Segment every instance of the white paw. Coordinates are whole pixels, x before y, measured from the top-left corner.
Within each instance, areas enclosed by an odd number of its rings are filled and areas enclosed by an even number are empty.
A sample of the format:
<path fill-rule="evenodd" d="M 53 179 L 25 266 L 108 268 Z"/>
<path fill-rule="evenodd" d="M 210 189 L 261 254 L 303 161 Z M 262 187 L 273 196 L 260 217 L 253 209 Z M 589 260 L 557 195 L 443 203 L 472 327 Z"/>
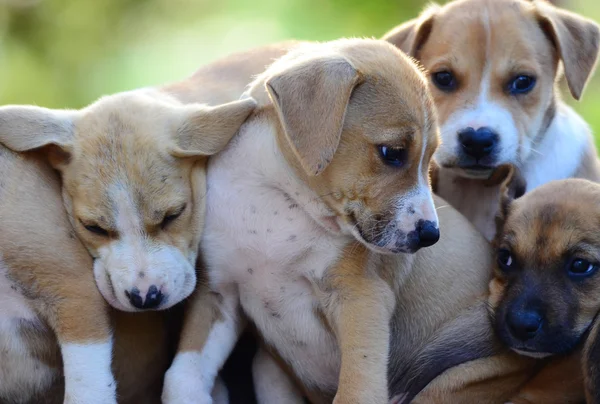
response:
<path fill-rule="evenodd" d="M 209 390 L 213 388 L 205 385 L 201 372 L 198 368 L 191 353 L 178 354 L 165 376 L 162 397 L 162 404 L 213 404 L 213 400 Z"/>

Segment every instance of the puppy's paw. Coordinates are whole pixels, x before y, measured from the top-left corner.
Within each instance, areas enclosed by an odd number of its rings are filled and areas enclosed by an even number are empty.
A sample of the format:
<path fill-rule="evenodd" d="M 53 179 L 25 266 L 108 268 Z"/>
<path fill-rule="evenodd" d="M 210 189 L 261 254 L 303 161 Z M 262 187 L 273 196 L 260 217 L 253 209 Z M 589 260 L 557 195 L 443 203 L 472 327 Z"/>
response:
<path fill-rule="evenodd" d="M 64 404 L 117 404 L 116 395 L 116 382 L 113 380 L 105 380 L 102 382 L 81 381 L 78 383 L 70 383 L 70 387 L 65 389 L 65 393 Z"/>
<path fill-rule="evenodd" d="M 165 376 L 162 397 L 162 404 L 228 404 L 228 393 L 226 388 L 219 378 L 216 379 L 212 395 L 206 384 L 206 376 L 202 374 L 201 368 L 198 367 L 193 358 L 185 355 L 178 355 Z"/>

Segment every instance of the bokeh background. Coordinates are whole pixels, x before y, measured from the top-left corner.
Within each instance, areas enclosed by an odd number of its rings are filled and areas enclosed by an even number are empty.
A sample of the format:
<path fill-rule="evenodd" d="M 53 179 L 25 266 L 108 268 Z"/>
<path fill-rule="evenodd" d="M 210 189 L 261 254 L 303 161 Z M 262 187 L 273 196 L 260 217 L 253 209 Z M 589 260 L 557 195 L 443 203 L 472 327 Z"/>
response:
<path fill-rule="evenodd" d="M 379 37 L 392 27 L 417 15 L 427 2 L 423 0 L 0 0 L 0 105 L 12 103 L 31 104 L 56 108 L 78 108 L 86 105 L 103 95 L 144 86 L 166 83 L 184 78 L 201 65 L 233 52 L 284 39 L 329 40 L 344 36 Z M 590 123 L 595 133 L 600 133 L 600 73 L 597 73 L 581 102 L 574 102 L 565 91 L 564 96 Z M 561 0 L 565 7 L 600 22 L 600 0 Z"/>

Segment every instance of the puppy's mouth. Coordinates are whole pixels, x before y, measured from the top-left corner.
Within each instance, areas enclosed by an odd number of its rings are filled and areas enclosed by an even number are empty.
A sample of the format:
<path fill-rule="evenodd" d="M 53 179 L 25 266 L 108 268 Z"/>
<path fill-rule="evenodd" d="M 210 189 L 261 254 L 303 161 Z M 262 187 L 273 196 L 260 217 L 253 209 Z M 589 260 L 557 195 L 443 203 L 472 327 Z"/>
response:
<path fill-rule="evenodd" d="M 537 359 L 541 359 L 554 355 L 553 353 L 543 352 L 539 352 L 526 349 L 523 349 L 511 348 L 513 351 L 520 355 L 529 357 Z"/>
<path fill-rule="evenodd" d="M 402 232 L 398 229 L 390 230 L 385 228 L 393 224 L 387 223 L 382 223 L 374 227 L 370 232 L 365 230 L 356 217 L 355 213 L 349 213 L 346 220 L 351 228 L 351 232 L 354 237 L 368 248 L 373 251 L 380 254 L 395 254 L 406 253 L 411 254 L 419 251 L 419 246 L 414 243 L 410 243 L 411 237 Z M 390 237 L 389 234 L 394 234 L 395 237 Z M 406 242 L 401 242 L 402 239 Z"/>

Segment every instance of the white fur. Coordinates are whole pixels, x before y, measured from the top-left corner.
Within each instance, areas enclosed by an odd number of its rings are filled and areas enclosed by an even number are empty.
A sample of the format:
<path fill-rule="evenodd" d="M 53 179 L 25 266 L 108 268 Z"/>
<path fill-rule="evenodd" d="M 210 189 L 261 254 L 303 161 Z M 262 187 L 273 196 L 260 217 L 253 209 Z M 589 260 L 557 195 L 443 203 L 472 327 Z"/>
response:
<path fill-rule="evenodd" d="M 219 371 L 222 367 L 235 345 L 243 326 L 242 322 L 237 313 L 238 303 L 238 295 L 230 289 L 224 288 L 221 309 L 223 319 L 213 325 L 203 349 L 200 353 L 193 351 L 178 353 L 165 376 L 162 398 L 163 404 L 205 404 L 212 403 L 214 398 L 220 397 L 220 401 L 224 401 L 222 388 L 215 385 L 215 380 Z"/>
<path fill-rule="evenodd" d="M 278 150 L 273 129 L 267 121 L 244 125 L 237 137 L 226 150 L 210 161 L 208 173 L 207 219 L 201 248 L 208 268 L 212 287 L 218 291 L 232 284 L 236 284 L 243 310 L 254 322 L 267 342 L 276 347 L 281 355 L 299 372 L 299 376 L 310 385 L 327 389 L 336 388 L 340 362 L 339 351 L 334 337 L 313 311 L 320 304 L 313 292 L 312 282 L 319 280 L 339 255 L 340 249 L 351 239 L 349 234 L 333 234 L 330 229 L 320 224 L 332 214 L 308 187 L 297 179 Z M 233 165 L 234 161 L 245 163 Z"/>
<path fill-rule="evenodd" d="M 539 144 L 531 146 L 536 150 L 524 164 L 522 170 L 527 183 L 527 192 L 550 181 L 569 178 L 575 174 L 581 162 L 581 158 L 591 141 L 591 130 L 585 121 L 570 107 L 563 103 L 558 103 L 555 117 Z"/>
<path fill-rule="evenodd" d="M 112 341 L 111 342 L 82 344 L 69 343 L 61 344 L 61 348 L 64 366 L 65 384 L 65 403 L 72 404 L 116 404 L 116 383 L 111 372 Z"/>
<path fill-rule="evenodd" d="M 6 277 L 8 270 L 0 258 L 0 402 L 10 401 L 10 398 L 26 401 L 30 399 L 35 395 L 48 389 L 60 374 L 60 370 L 56 368 L 51 368 L 43 362 L 32 356 L 28 348 L 27 342 L 19 332 L 20 321 L 30 321 L 32 326 L 42 327 L 35 313 L 29 306 L 26 300 L 15 285 Z"/>
<path fill-rule="evenodd" d="M 302 395 L 294 385 L 292 381 L 281 367 L 277 363 L 271 355 L 260 347 L 254 358 L 252 371 L 256 396 L 258 404 L 268 404 L 272 403 L 285 404 L 303 404 L 304 400 Z"/>

